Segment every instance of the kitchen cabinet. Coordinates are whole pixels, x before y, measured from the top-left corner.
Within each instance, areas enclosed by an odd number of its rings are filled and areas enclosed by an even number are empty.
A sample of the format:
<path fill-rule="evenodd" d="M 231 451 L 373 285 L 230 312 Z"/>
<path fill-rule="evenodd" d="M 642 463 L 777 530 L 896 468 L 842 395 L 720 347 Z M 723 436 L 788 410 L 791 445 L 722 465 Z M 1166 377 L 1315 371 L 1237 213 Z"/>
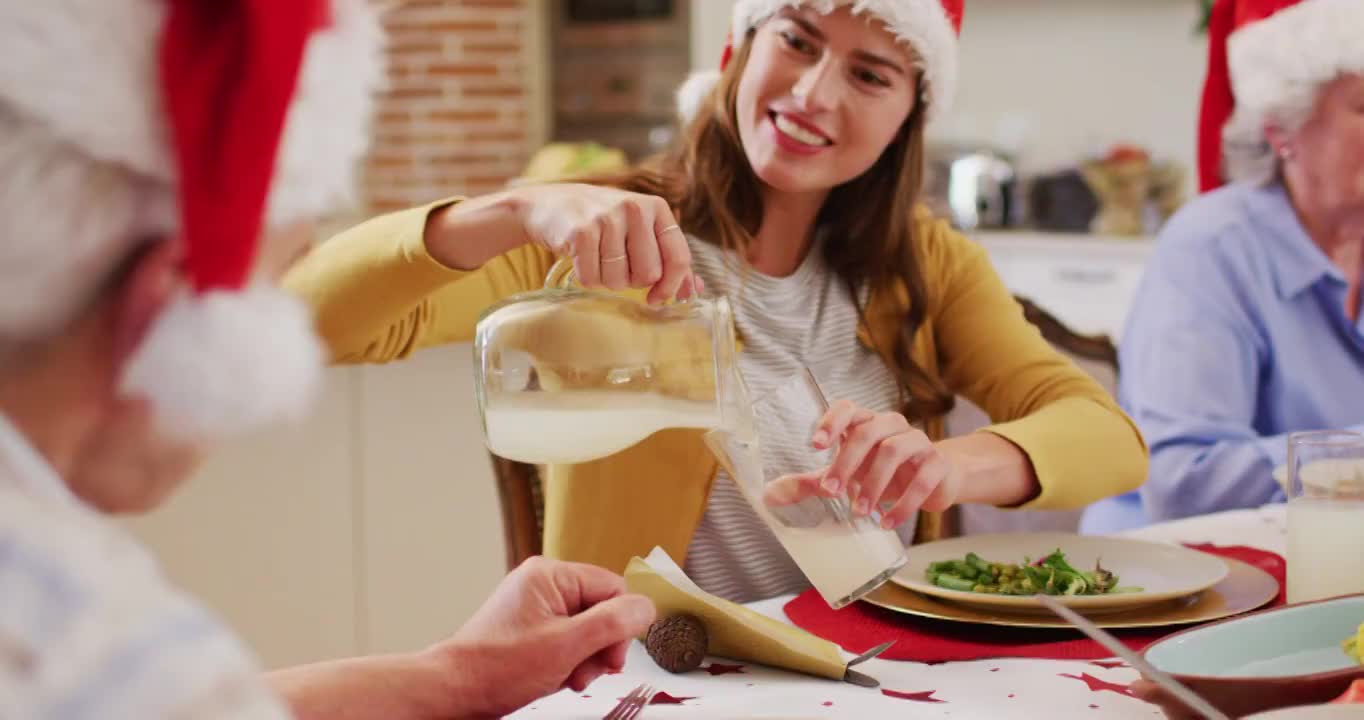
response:
<path fill-rule="evenodd" d="M 330 369 L 321 402 L 307 421 L 223 447 L 164 509 L 127 523 L 156 553 L 172 578 L 224 617 L 271 667 L 355 654 L 420 648 L 447 635 L 473 613 L 504 573 L 500 518 L 491 469 L 483 445 L 473 401 L 470 347 L 458 345 L 424 351 L 407 361 L 390 365 Z"/>
<path fill-rule="evenodd" d="M 1151 239 L 1104 238 L 1096 236 L 1019 232 L 974 232 L 969 234 L 985 248 L 1002 280 L 1015 294 L 1027 297 L 1079 334 L 1106 334 L 1116 343 L 1153 246 Z"/>
<path fill-rule="evenodd" d="M 354 653 L 357 648 L 356 568 L 354 562 L 356 511 L 354 500 L 358 479 L 353 468 L 351 400 L 359 375 L 350 369 L 330 372 L 321 400 L 309 422 L 247 439 L 218 452 L 159 512 L 130 522 L 135 532 L 154 549 L 172 579 L 186 587 L 243 633 L 256 651 L 275 665 Z"/>

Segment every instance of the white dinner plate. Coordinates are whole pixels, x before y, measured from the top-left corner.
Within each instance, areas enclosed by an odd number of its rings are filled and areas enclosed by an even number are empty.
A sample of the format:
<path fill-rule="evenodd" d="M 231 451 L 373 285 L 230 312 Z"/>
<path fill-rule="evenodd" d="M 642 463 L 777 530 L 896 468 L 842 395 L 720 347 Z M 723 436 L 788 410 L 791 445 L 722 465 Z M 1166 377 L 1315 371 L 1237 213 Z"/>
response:
<path fill-rule="evenodd" d="M 1027 559 L 1035 561 L 1059 549 L 1064 553 L 1071 566 L 1079 570 L 1092 570 L 1097 562 L 1118 576 L 1118 586 L 1141 588 L 1136 592 L 1066 596 L 1058 596 L 1062 603 L 1077 611 L 1090 613 L 1115 612 L 1192 595 L 1203 591 L 1222 581 L 1228 574 L 1228 566 L 1216 556 L 1176 545 L 1115 537 L 1091 536 L 1063 533 L 1027 533 L 964 536 L 909 547 L 909 563 L 891 580 L 899 585 L 913 591 L 964 605 L 1000 611 L 1049 613 L 1034 597 L 997 595 L 947 589 L 929 583 L 925 574 L 931 563 L 947 560 L 961 560 L 971 551 L 990 562 L 1021 564 Z"/>

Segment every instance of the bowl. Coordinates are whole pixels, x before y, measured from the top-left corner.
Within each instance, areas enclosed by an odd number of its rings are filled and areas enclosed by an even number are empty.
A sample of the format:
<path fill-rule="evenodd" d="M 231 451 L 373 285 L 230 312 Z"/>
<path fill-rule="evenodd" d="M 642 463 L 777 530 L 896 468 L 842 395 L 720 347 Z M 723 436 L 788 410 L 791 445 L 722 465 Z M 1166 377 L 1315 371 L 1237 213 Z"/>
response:
<path fill-rule="evenodd" d="M 1364 678 L 1364 668 L 1341 648 L 1342 641 L 1355 635 L 1364 620 L 1364 593 L 1266 610 L 1176 633 L 1149 646 L 1143 655 L 1153 666 L 1169 674 L 1234 718 L 1280 708 L 1328 703 L 1343 694 L 1356 679 Z M 1170 704 L 1159 694 L 1145 698 L 1170 709 Z"/>

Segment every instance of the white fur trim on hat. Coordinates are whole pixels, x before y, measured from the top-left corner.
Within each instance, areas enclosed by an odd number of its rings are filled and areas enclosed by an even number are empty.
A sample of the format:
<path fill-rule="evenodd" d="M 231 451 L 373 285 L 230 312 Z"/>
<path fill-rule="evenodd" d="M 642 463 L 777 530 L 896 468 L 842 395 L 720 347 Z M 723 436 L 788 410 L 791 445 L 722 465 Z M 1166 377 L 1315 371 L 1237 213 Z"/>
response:
<path fill-rule="evenodd" d="M 95 159 L 116 164 L 161 180 L 170 180 L 171 161 L 159 104 L 158 42 L 168 5 L 160 0 L 44 0 L 40 2 L 0 2 L 0 47 L 4 47 L 4 62 L 0 62 L 0 99 Z"/>
<path fill-rule="evenodd" d="M 882 21 L 898 40 L 910 46 L 920 57 L 925 83 L 924 95 L 928 100 L 927 116 L 930 120 L 944 116 L 950 106 L 955 93 L 958 71 L 958 40 L 955 28 L 939 0 L 737 0 L 734 6 L 731 25 L 731 40 L 736 46 L 744 42 L 746 34 L 785 7 L 809 6 L 822 14 L 827 14 L 841 6 L 850 6 L 853 13 L 871 15 Z M 713 70 L 692 74 L 678 91 L 678 113 L 685 120 L 690 120 L 720 77 Z"/>
<path fill-rule="evenodd" d="M 161 431 L 186 440 L 227 438 L 276 420 L 296 420 L 308 409 L 319 388 L 326 355 L 315 332 L 312 312 L 302 301 L 274 287 L 260 286 L 239 292 L 213 292 L 179 297 L 160 315 L 126 367 L 121 389 L 125 393 L 151 399 Z"/>
<path fill-rule="evenodd" d="M 705 70 L 691 73 L 679 88 L 676 94 L 676 99 L 679 115 L 686 120 L 695 117 L 700 108 L 701 104 L 718 82 L 722 72 L 718 70 Z"/>
<path fill-rule="evenodd" d="M 379 21 L 368 0 L 332 0 L 334 25 L 310 38 L 280 147 L 269 199 L 268 220 L 274 224 L 315 218 L 327 212 L 351 206 L 356 188 L 357 166 L 370 141 L 373 98 L 386 77 L 383 55 L 384 36 Z"/>
<path fill-rule="evenodd" d="M 0 3 L 0 45 L 4 50 L 0 71 L 0 99 L 97 160 L 121 165 L 151 178 L 172 184 L 174 171 L 161 103 L 157 51 L 168 8 L 165 0 L 44 0 Z M 353 195 L 356 162 L 368 143 L 371 97 L 383 77 L 382 30 L 367 0 L 332 0 L 332 25 L 310 38 L 277 159 L 267 215 L 272 222 L 286 222 L 343 206 Z"/>
<path fill-rule="evenodd" d="M 1265 19 L 1248 25 L 1231 34 L 1228 40 L 1228 62 L 1237 115 L 1244 122 L 1247 118 L 1256 119 L 1261 126 L 1268 112 L 1296 94 L 1315 92 L 1317 87 L 1343 72 L 1364 73 L 1364 0 L 1305 0 Z"/>

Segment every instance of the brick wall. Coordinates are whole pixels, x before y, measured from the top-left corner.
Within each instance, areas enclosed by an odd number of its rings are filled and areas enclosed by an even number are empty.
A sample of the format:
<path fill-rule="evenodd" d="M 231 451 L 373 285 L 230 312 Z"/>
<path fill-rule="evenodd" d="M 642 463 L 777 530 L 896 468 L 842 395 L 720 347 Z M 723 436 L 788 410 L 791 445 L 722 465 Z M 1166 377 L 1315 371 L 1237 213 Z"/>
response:
<path fill-rule="evenodd" d="M 390 84 L 378 103 L 374 141 L 364 171 L 364 200 L 370 213 L 417 205 L 445 195 L 484 193 L 498 188 L 523 169 L 538 140 L 535 78 L 533 32 L 541 0 L 405 0 L 383 16 L 388 35 Z M 391 0 L 375 0 L 378 5 L 395 5 Z"/>

